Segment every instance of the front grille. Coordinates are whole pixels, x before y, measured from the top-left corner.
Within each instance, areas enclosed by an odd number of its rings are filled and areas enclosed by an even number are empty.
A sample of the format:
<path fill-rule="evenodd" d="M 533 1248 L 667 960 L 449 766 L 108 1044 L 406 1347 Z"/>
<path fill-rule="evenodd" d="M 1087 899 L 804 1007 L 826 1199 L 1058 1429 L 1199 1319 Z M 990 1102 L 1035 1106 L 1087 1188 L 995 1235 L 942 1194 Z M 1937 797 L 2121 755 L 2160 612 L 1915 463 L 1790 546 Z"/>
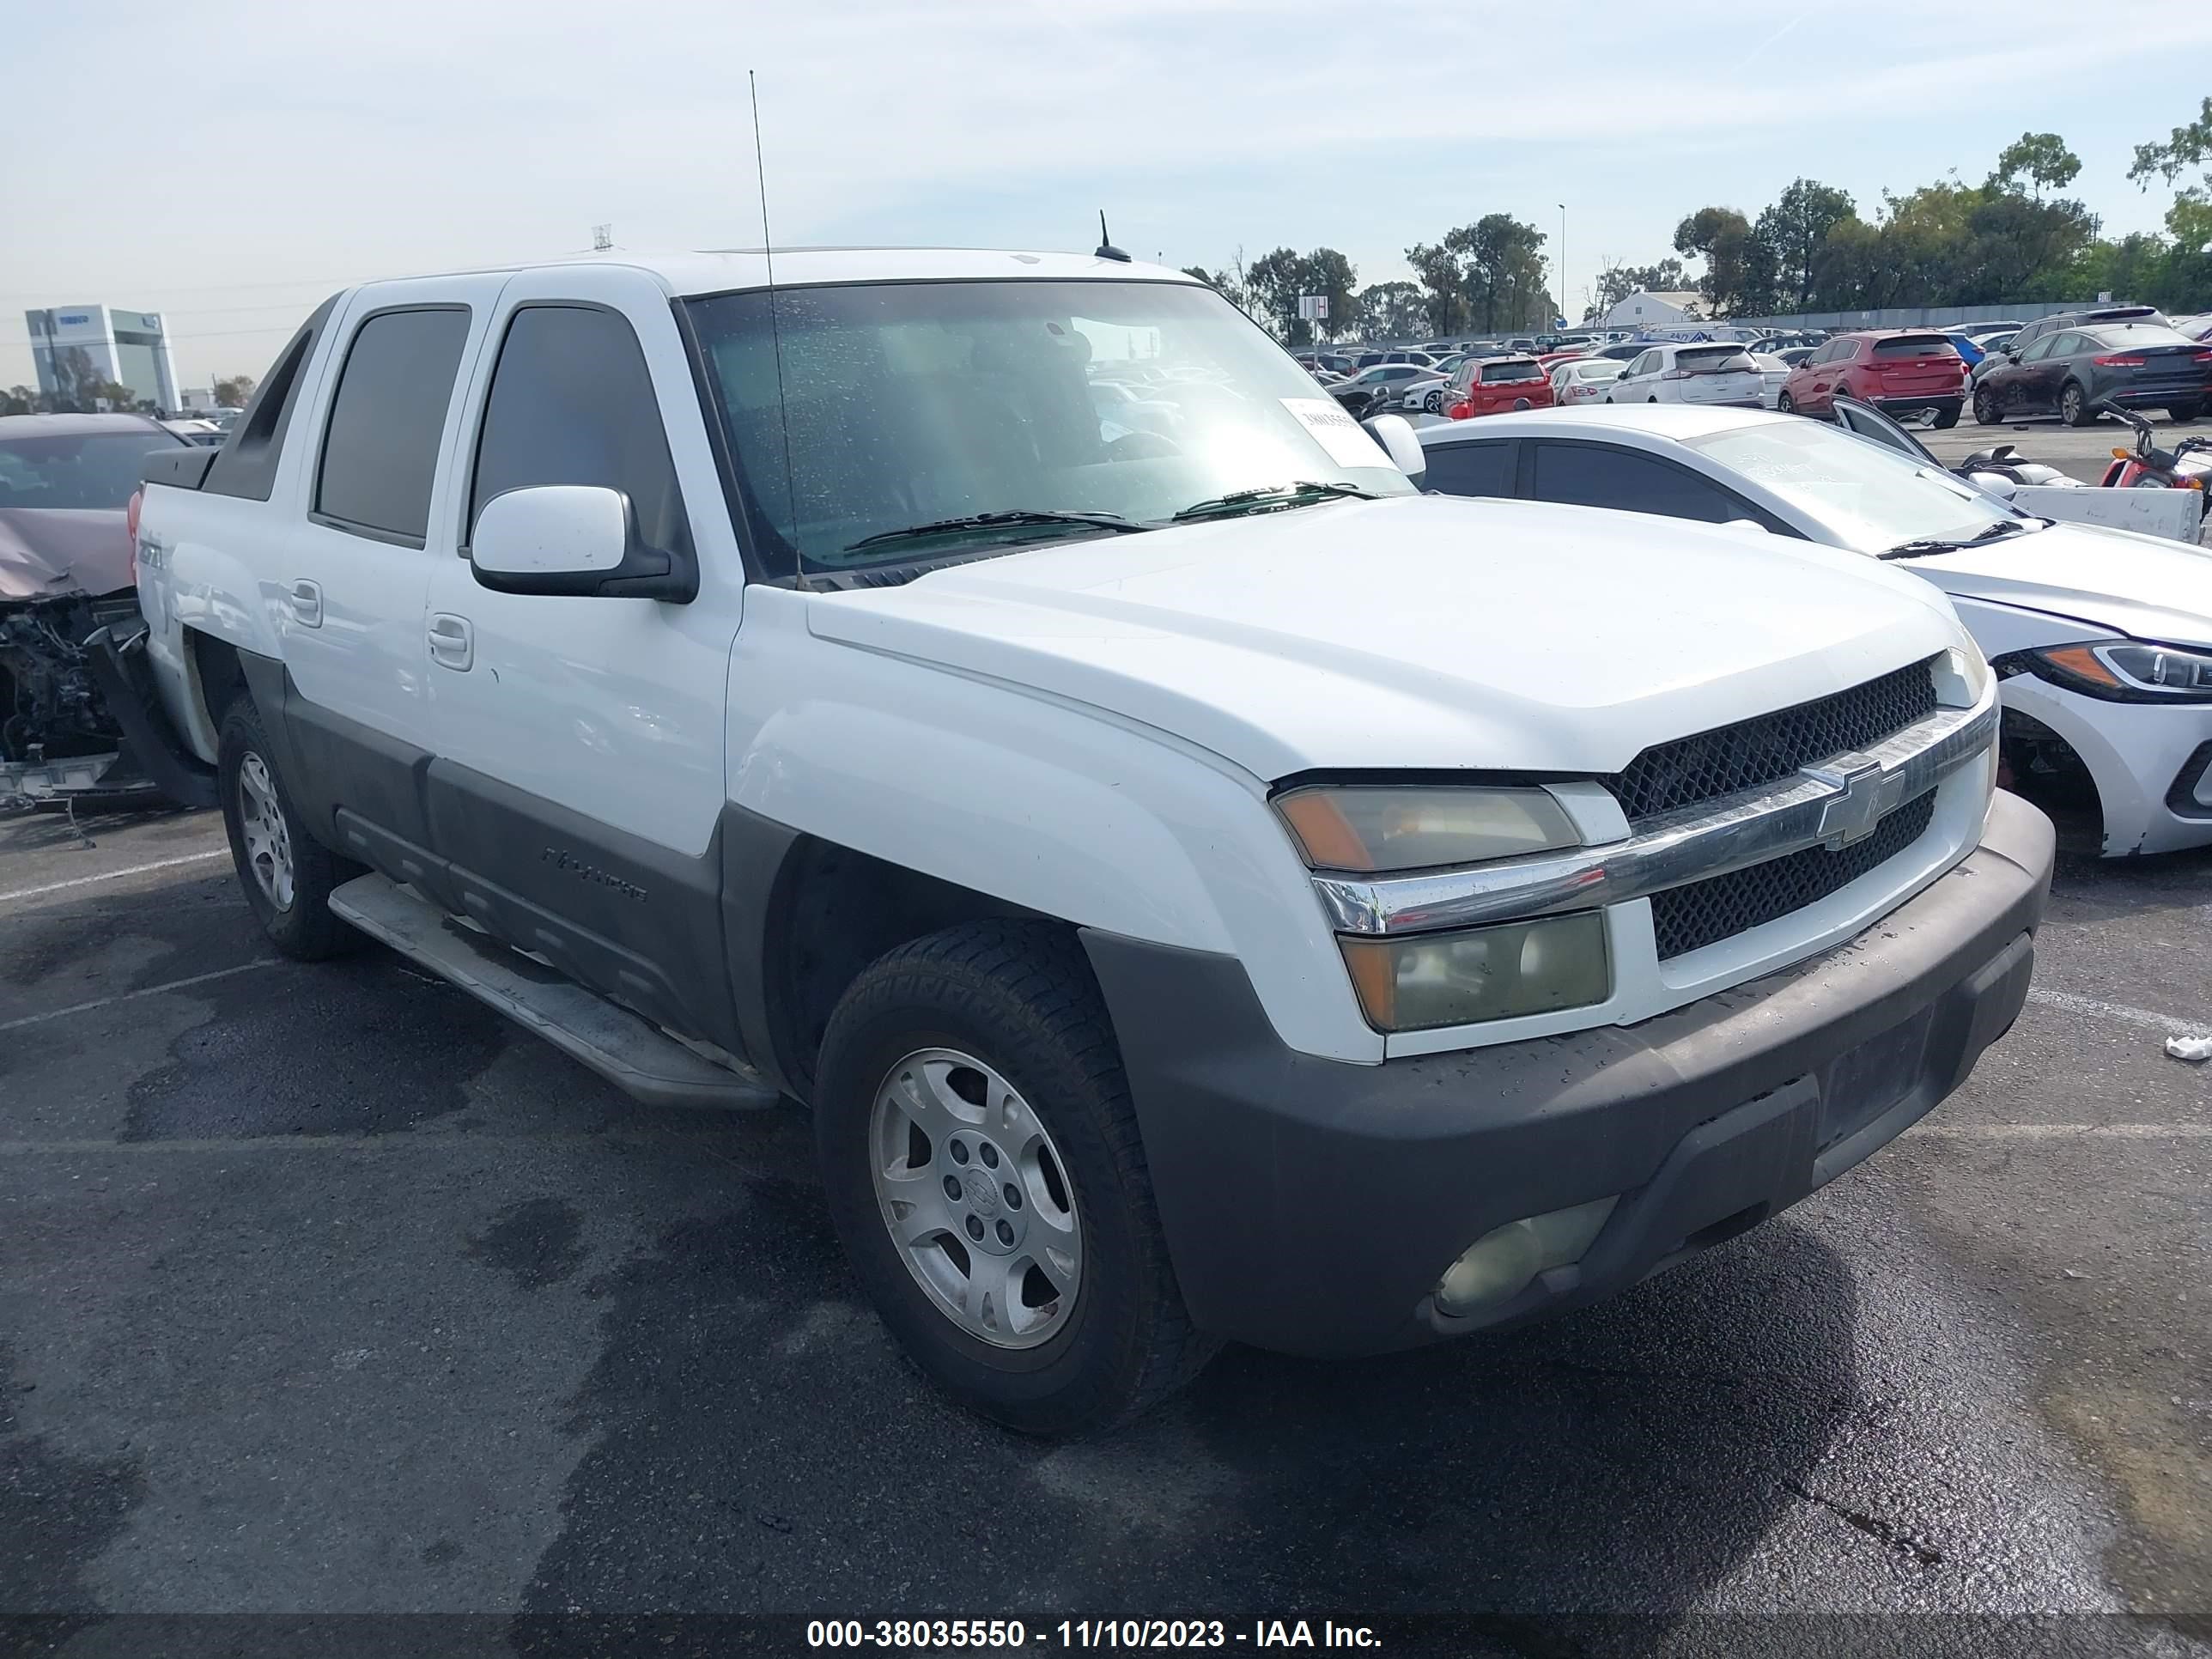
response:
<path fill-rule="evenodd" d="M 1867 747 L 1934 712 L 1936 707 L 1931 658 L 1831 696 L 1696 735 L 1655 745 L 1641 752 L 1623 773 L 1600 779 L 1617 797 L 1631 822 L 1787 778 L 1802 767 Z"/>
<path fill-rule="evenodd" d="M 1651 899 L 1657 954 L 1662 962 L 1739 933 L 1820 901 L 1907 848 L 1929 828 L 1937 796 L 1932 788 L 1889 813 L 1864 840 L 1834 851 L 1818 846 L 1729 873 L 1660 892 Z"/>

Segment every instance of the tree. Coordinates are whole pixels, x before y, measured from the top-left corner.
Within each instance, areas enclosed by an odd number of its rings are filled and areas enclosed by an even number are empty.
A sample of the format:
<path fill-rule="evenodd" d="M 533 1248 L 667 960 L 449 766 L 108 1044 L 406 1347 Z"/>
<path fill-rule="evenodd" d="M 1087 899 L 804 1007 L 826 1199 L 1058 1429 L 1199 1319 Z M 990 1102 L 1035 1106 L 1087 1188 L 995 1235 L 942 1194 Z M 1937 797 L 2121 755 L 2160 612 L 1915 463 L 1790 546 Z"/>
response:
<path fill-rule="evenodd" d="M 2212 95 L 2204 99 L 2197 118 L 2187 125 L 2172 128 L 2166 142 L 2136 145 L 2128 178 L 2146 191 L 2154 175 L 2172 185 L 2190 166 L 2203 167 L 2212 155 Z M 2182 248 L 2194 253 L 2212 252 L 2212 170 L 2207 170 L 2197 183 L 2179 188 L 2166 216 L 2166 228 Z"/>
<path fill-rule="evenodd" d="M 16 385 L 0 393 L 0 415 L 25 415 L 40 412 L 42 395 L 33 388 L 23 385 Z"/>
<path fill-rule="evenodd" d="M 1990 184 L 2009 191 L 2023 176 L 2033 184 L 2034 198 L 2039 201 L 2045 189 L 2063 189 L 2078 175 L 2081 164 L 2056 133 L 2029 133 L 2000 152 Z"/>
<path fill-rule="evenodd" d="M 1843 191 L 1801 177 L 1785 189 L 1779 199 L 1760 214 L 1753 232 L 1773 264 L 1778 304 L 1794 297 L 1799 310 L 1809 308 L 1814 288 L 1814 271 L 1823 244 L 1833 226 L 1856 218 L 1854 200 Z"/>
<path fill-rule="evenodd" d="M 1775 286 L 1775 262 L 1771 250 L 1753 235 L 1751 223 L 1741 210 L 1708 206 L 1684 218 L 1677 227 L 1674 245 L 1679 253 L 1703 257 L 1707 264 L 1698 285 L 1714 316 L 1761 313 L 1771 307 Z"/>
<path fill-rule="evenodd" d="M 1247 277 L 1255 310 L 1284 340 L 1295 346 L 1310 343 L 1316 335 L 1313 326 L 1297 315 L 1300 295 L 1318 294 L 1328 297 L 1331 321 L 1349 315 L 1356 273 L 1350 261 L 1337 250 L 1322 247 L 1304 256 L 1281 246 L 1253 263 Z"/>
<path fill-rule="evenodd" d="M 1397 280 L 1370 286 L 1357 295 L 1355 316 L 1363 331 L 1368 337 L 1385 339 L 1405 337 L 1425 332 L 1427 313 L 1421 287 L 1413 282 Z"/>
<path fill-rule="evenodd" d="M 1460 261 L 1443 247 L 1419 243 L 1406 251 L 1406 258 L 1426 296 L 1428 331 L 1440 337 L 1462 332 L 1468 316 Z"/>
<path fill-rule="evenodd" d="M 213 395 L 216 406 L 225 408 L 242 408 L 257 385 L 256 379 L 249 374 L 216 380 L 213 386 Z M 1190 273 L 1199 275 L 1201 280 L 1212 281 L 1201 271 Z"/>

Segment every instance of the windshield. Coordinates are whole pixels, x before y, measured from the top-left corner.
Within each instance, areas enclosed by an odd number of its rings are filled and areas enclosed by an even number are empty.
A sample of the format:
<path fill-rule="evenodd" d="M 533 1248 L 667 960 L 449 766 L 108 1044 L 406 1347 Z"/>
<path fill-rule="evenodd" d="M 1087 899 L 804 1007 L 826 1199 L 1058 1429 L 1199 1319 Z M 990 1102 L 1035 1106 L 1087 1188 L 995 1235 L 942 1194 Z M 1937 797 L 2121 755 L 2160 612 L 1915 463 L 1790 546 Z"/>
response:
<path fill-rule="evenodd" d="M 1875 554 L 1914 540 L 1964 541 L 2002 521 L 2030 529 L 2036 523 L 1991 496 L 1918 460 L 1823 423 L 1801 418 L 1765 422 L 1688 441 L 1715 462 L 1772 491 L 1826 526 L 1843 546 Z"/>
<path fill-rule="evenodd" d="M 1287 355 L 1218 295 L 1201 286 L 1153 283 L 991 281 L 823 286 L 778 292 L 782 398 L 766 292 L 752 291 L 689 301 L 757 547 L 772 573 L 788 574 L 793 546 L 824 571 L 907 562 L 1051 536 L 1099 532 L 1096 523 L 996 525 L 862 546 L 867 538 L 979 514 L 1074 514 L 1157 524 L 1194 503 L 1239 491 L 1308 482 L 1351 485 L 1370 494 L 1408 494 L 1413 487 L 1367 434 Z M 1094 386 L 1141 376 L 1144 420 L 1133 406 L 1093 398 Z"/>
<path fill-rule="evenodd" d="M 148 452 L 183 441 L 162 429 L 31 437 L 0 441 L 0 508 L 123 510 L 139 485 Z"/>

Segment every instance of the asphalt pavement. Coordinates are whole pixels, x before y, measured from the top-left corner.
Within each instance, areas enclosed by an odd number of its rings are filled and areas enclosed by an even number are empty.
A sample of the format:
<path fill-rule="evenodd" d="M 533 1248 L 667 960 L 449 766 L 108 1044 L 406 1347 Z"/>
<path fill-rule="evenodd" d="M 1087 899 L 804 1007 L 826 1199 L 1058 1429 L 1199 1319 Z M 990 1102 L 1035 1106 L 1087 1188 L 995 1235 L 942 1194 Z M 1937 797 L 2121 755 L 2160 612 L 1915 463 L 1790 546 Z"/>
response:
<path fill-rule="evenodd" d="M 2055 467 L 2086 483 L 2095 483 L 2110 464 L 2113 447 L 2133 447 L 2134 429 L 2109 416 L 2087 428 L 2070 428 L 2054 418 L 2012 419 L 1996 427 L 1978 426 L 1969 410 L 1954 428 L 1942 432 L 1925 426 L 1913 426 L 1914 434 L 1942 460 L 1953 465 L 1978 452 L 2009 443 L 2026 459 Z M 2172 422 L 2160 411 L 2151 412 L 2157 442 L 2163 447 L 2183 437 L 2212 435 L 2212 423 L 2201 421 L 2183 424 Z"/>
<path fill-rule="evenodd" d="M 553 1049 L 380 950 L 319 967 L 272 960 L 238 892 L 212 816 L 0 823 L 0 1613 L 58 1615 L 15 1630 L 19 1645 L 70 1655 L 150 1653 L 157 1630 L 220 1631 L 224 1651 L 250 1651 L 253 1622 L 158 1626 L 129 1614 L 478 1613 L 491 1622 L 423 1625 L 476 1652 L 520 1645 L 510 1614 L 778 1612 L 863 1617 L 1483 1613 L 1493 1619 L 1436 1650 L 1534 1654 L 1768 1651 L 2212 1652 L 2212 1076 L 2162 1054 L 2168 1030 L 2212 1028 L 2212 854 L 2063 870 L 2029 1009 L 1961 1092 L 1895 1146 L 1782 1218 L 1603 1306 L 1537 1329 L 1351 1364 L 1226 1352 L 1184 1396 L 1116 1438 L 1059 1447 L 1019 1440 L 942 1403 L 904 1363 L 860 1297 L 831 1238 L 799 1115 L 690 1116 L 637 1108 Z M 1638 1614 L 1564 1640 L 1534 1617 Z"/>

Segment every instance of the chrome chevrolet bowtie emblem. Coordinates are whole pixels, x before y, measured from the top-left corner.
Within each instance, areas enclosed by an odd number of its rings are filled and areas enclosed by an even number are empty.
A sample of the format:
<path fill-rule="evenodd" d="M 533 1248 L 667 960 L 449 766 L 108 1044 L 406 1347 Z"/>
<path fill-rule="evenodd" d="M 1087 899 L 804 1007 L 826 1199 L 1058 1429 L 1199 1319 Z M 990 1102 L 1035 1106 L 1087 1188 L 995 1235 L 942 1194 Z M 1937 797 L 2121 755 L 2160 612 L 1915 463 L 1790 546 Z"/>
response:
<path fill-rule="evenodd" d="M 1849 845 L 1871 835 L 1887 812 L 1887 781 L 1881 763 L 1869 756 L 1850 754 L 1835 757 L 1820 766 L 1803 769 L 1804 775 L 1839 792 L 1824 803 L 1819 832 L 1823 844 L 1832 849 Z"/>

